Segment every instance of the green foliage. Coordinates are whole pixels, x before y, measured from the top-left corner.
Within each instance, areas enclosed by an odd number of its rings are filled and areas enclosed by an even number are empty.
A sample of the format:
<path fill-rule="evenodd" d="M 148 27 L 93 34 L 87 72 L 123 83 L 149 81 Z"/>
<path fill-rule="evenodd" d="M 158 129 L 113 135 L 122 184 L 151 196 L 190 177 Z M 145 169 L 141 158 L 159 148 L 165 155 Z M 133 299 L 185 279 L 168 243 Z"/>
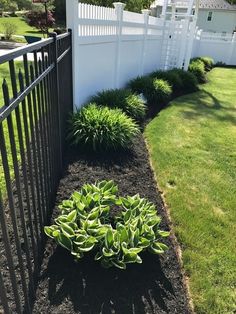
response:
<path fill-rule="evenodd" d="M 181 78 L 177 72 L 173 70 L 168 70 L 170 71 L 157 71 L 152 73 L 151 76 L 155 79 L 162 79 L 168 82 L 171 86 L 174 94 L 177 94 L 181 92 L 183 87 Z"/>
<path fill-rule="evenodd" d="M 143 93 L 143 94 L 147 100 L 150 107 L 154 104 L 159 106 L 157 107 L 161 107 L 167 103 L 170 99 L 170 97 L 172 93 L 172 89 L 168 82 L 161 79 L 157 79 L 152 77 L 153 76 L 145 76 L 141 77 L 138 77 L 134 79 L 129 82 L 129 86 L 134 92 L 139 93 Z"/>
<path fill-rule="evenodd" d="M 206 77 L 205 66 L 203 62 L 199 59 L 195 60 L 192 60 L 189 65 L 189 69 L 188 70 L 195 75 L 199 83 L 205 83 L 207 81 Z"/>
<path fill-rule="evenodd" d="M 151 97 L 151 102 L 158 105 L 158 107 L 162 107 L 166 104 L 167 104 L 170 99 L 172 93 L 172 89 L 168 82 L 164 80 L 160 79 L 153 79 L 153 91 Z"/>
<path fill-rule="evenodd" d="M 123 0 L 125 1 L 121 1 L 126 4 L 125 9 L 126 10 L 140 13 L 142 9 L 148 9 L 152 3 L 152 1 L 150 0 Z M 82 0 L 81 2 L 95 5 L 109 7 L 114 7 L 113 4 L 114 1 L 110 0 Z"/>
<path fill-rule="evenodd" d="M 148 95 L 151 94 L 152 90 L 152 81 L 153 81 L 151 77 L 149 76 L 138 76 L 137 78 L 133 79 L 129 82 L 128 87 L 135 93 L 140 94 L 142 93 L 147 99 L 148 97 Z"/>
<path fill-rule="evenodd" d="M 17 12 L 18 6 L 16 1 L 8 0 L 0 0 L 0 11 L 2 12 L 6 11 L 9 12 L 13 12 L 13 14 L 16 10 Z"/>
<path fill-rule="evenodd" d="M 161 231 L 159 227 L 161 219 L 157 215 L 155 205 L 137 195 L 130 197 L 118 197 L 118 188 L 113 181 L 103 181 L 95 184 L 85 184 L 79 192 L 74 192 L 69 200 L 63 201 L 60 207 L 61 215 L 55 219 L 55 224 L 44 228 L 46 234 L 55 240 L 60 245 L 71 252 L 76 259 L 81 259 L 84 254 L 93 250 L 96 252 L 95 260 L 99 260 L 102 266 L 106 268 L 114 266 L 125 270 L 128 263 L 143 263 L 139 254 L 143 251 L 147 250 L 155 254 L 162 254 L 168 248 L 164 243 L 160 242 L 161 238 L 169 236 L 169 232 Z M 110 214 L 111 210 L 114 206 L 120 208 L 120 214 L 113 219 Z"/>
<path fill-rule="evenodd" d="M 4 36 L 6 40 L 11 40 L 13 35 L 15 34 L 17 30 L 17 26 L 14 24 L 10 22 L 6 22 L 2 23 L 2 29 Z"/>
<path fill-rule="evenodd" d="M 79 110 L 71 116 L 69 123 L 69 138 L 74 146 L 80 145 L 90 150 L 97 151 L 105 151 L 125 149 L 129 148 L 134 136 L 138 134 L 139 129 L 135 121 L 122 112 L 120 109 L 111 109 L 107 107 L 101 107 L 94 104 L 91 104 Z"/>
<path fill-rule="evenodd" d="M 111 108 L 119 108 L 129 116 L 134 119 L 138 121 L 143 120 L 145 116 L 146 108 L 146 107 L 142 99 L 138 96 L 134 94 L 129 90 L 125 89 L 115 89 L 113 90 L 106 90 L 99 93 L 91 99 L 91 102 L 95 103 L 98 105 L 103 106 L 107 106 Z"/>
<path fill-rule="evenodd" d="M 183 89 L 183 93 L 190 93 L 198 91 L 198 81 L 196 77 L 192 72 L 186 71 L 179 69 L 173 69 L 172 71 L 178 74 L 182 82 Z"/>
<path fill-rule="evenodd" d="M 204 64 L 205 71 L 210 71 L 214 66 L 214 62 L 213 58 L 209 57 L 201 57 L 197 58 L 194 58 L 190 61 L 198 60 L 202 61 Z"/>

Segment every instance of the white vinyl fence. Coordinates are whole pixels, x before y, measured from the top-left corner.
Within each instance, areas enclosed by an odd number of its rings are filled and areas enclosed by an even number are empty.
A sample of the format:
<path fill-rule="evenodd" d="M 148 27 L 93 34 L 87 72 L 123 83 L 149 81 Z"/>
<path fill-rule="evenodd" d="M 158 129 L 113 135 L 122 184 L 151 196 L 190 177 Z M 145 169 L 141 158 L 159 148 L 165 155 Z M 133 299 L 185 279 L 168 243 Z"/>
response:
<path fill-rule="evenodd" d="M 185 40 L 191 30 L 193 38 L 195 27 L 189 28 L 190 19 L 184 19 L 181 21 L 167 21 L 163 18 L 150 17 L 148 10 L 143 10 L 142 15 L 124 10 L 125 5 L 122 3 L 114 3 L 114 8 L 108 8 L 79 3 L 77 0 L 67 0 L 67 27 L 72 29 L 73 33 L 73 47 L 74 59 L 73 63 L 74 71 L 74 98 L 75 106 L 79 107 L 88 101 L 90 97 L 98 91 L 105 89 L 118 88 L 124 87 L 130 79 L 150 72 L 160 68 L 181 67 L 189 62 L 185 61 L 186 55 L 190 59 L 192 50 L 190 49 L 189 42 Z"/>
<path fill-rule="evenodd" d="M 66 0 L 67 6 L 67 27 L 72 29 L 73 43 L 73 67 L 74 103 L 75 107 L 79 107 L 89 101 L 90 97 L 99 91 L 106 89 L 123 88 L 130 79 L 160 69 L 181 68 L 188 69 L 190 57 L 205 56 L 213 57 L 216 62 L 220 61 L 229 64 L 236 65 L 236 35 L 204 33 L 196 28 L 197 13 L 192 15 L 192 10 L 195 0 L 190 0 L 186 2 L 189 6 L 187 12 L 178 17 L 174 5 L 170 18 L 164 10 L 161 18 L 149 16 L 149 10 L 143 10 L 142 14 L 135 13 L 124 10 L 125 4 L 118 2 L 114 4 L 114 8 L 108 8 L 79 3 L 78 0 Z"/>
<path fill-rule="evenodd" d="M 228 65 L 236 65 L 236 33 L 232 34 L 224 33 L 226 34 L 218 33 L 208 33 L 201 30 L 196 31 L 192 53 L 192 57 L 206 56 L 210 56 L 217 62 L 222 62 Z"/>

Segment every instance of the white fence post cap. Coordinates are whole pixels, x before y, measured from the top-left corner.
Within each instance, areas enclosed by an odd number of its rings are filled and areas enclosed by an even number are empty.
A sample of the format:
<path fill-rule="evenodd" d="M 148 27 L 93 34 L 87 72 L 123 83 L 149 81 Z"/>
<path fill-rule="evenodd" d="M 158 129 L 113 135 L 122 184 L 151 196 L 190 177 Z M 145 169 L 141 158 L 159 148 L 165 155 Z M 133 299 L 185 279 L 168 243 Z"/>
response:
<path fill-rule="evenodd" d="M 113 5 L 115 8 L 116 9 L 120 8 L 124 9 L 126 5 L 125 3 L 119 2 L 114 2 Z"/>
<path fill-rule="evenodd" d="M 140 11 L 143 13 L 141 14 L 148 15 L 150 14 L 150 10 L 148 9 L 144 9 Z"/>

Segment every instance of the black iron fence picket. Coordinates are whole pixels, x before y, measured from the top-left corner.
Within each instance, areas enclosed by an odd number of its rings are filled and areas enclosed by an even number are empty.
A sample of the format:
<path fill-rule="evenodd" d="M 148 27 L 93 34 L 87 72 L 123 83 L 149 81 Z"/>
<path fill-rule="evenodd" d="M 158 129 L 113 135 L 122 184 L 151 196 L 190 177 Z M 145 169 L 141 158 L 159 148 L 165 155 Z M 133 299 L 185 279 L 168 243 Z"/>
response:
<path fill-rule="evenodd" d="M 65 146 L 66 123 L 69 112 L 73 110 L 72 87 L 72 59 L 71 32 L 61 35 L 52 37 L 42 41 L 22 48 L 16 49 L 5 55 L 0 57 L 0 72 L 2 64 L 8 64 L 9 72 L 9 78 L 3 78 L 2 85 L 2 104 L 0 95 L 0 313 L 32 313 L 32 302 L 34 298 L 44 239 L 43 227 L 48 221 L 55 198 L 57 186 L 61 175 Z"/>

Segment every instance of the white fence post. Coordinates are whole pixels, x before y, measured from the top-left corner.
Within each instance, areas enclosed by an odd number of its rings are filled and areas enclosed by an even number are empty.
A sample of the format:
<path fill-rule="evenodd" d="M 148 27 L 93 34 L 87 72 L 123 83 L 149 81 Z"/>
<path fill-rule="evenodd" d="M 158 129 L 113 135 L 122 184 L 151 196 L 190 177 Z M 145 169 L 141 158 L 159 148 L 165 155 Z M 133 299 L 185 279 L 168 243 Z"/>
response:
<path fill-rule="evenodd" d="M 150 10 L 146 9 L 145 8 L 142 12 L 144 19 L 144 24 L 145 24 L 143 32 L 144 34 L 142 44 L 142 52 L 141 56 L 142 60 L 141 59 L 140 75 L 142 76 L 144 73 L 144 66 L 146 54 L 146 50 L 147 38 L 148 32 L 149 18 Z"/>
<path fill-rule="evenodd" d="M 231 46 L 229 52 L 229 56 L 227 64 L 232 65 L 233 63 L 231 62 L 233 58 L 233 55 L 234 49 L 236 45 L 236 32 L 234 32 L 232 38 Z"/>
<path fill-rule="evenodd" d="M 120 74 L 120 62 L 121 44 L 122 28 L 123 16 L 123 12 L 125 5 L 125 4 L 120 2 L 116 2 L 112 4 L 114 5 L 117 18 L 117 27 L 116 31 L 117 39 L 116 51 L 115 64 L 115 71 L 114 88 L 119 88 Z"/>
<path fill-rule="evenodd" d="M 78 67 L 79 49 L 79 1 L 77 0 L 66 0 L 66 13 L 67 27 L 68 29 L 72 29 L 72 62 L 73 84 L 73 91 L 74 109 L 78 108 L 80 104 L 79 99 L 79 95 L 77 91 L 77 87 L 79 83 L 79 71 Z"/>

